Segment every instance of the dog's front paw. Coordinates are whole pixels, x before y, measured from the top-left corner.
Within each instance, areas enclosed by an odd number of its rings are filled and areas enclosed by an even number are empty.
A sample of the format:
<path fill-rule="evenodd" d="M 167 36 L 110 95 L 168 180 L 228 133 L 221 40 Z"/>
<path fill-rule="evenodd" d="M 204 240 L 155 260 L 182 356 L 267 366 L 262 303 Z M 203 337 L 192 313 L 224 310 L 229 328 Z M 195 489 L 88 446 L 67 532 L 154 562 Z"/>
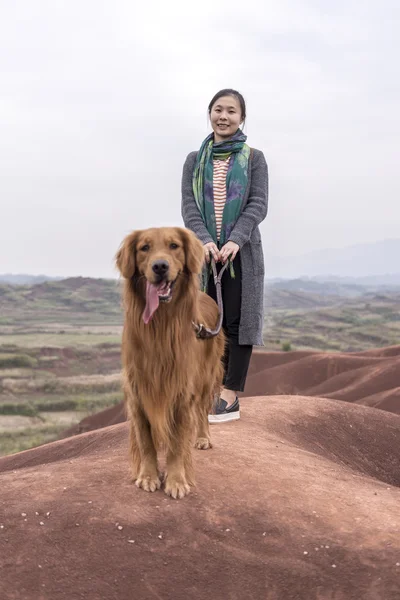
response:
<path fill-rule="evenodd" d="M 165 493 L 175 499 L 180 499 L 189 494 L 190 492 L 190 487 L 184 478 L 167 477 L 165 484 Z"/>
<path fill-rule="evenodd" d="M 137 487 L 149 492 L 153 492 L 161 488 L 161 481 L 159 477 L 150 475 L 140 474 L 138 478 L 136 479 L 135 483 Z"/>
<path fill-rule="evenodd" d="M 196 440 L 195 444 L 195 448 L 204 450 L 212 448 L 212 444 L 210 438 L 204 437 L 200 437 Z"/>

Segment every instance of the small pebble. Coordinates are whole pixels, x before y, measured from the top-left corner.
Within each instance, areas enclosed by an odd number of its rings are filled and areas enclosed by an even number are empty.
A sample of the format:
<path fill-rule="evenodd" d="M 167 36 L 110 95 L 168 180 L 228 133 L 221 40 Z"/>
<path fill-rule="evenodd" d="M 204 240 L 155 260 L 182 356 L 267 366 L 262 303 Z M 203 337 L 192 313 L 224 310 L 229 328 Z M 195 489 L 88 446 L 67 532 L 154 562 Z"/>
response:
<path fill-rule="evenodd" d="M 130 539 L 129 541 L 128 539 L 128 543 L 135 543 L 135 540 Z"/>
<path fill-rule="evenodd" d="M 332 564 L 332 568 L 336 568 L 336 565 L 334 564 Z"/>
<path fill-rule="evenodd" d="M 74 524 L 78 527 L 81 525 L 78 523 Z"/>
<path fill-rule="evenodd" d="M 41 520 L 39 524 L 42 526 L 44 525 L 44 522 L 42 521 Z"/>
<path fill-rule="evenodd" d="M 38 567 L 39 568 L 41 569 L 42 567 L 43 566 L 39 564 Z"/>
<path fill-rule="evenodd" d="M 26 517 L 27 515 L 27 514 L 23 512 L 22 514 L 21 512 L 21 516 L 23 517 Z"/>
<path fill-rule="evenodd" d="M 88 504 L 92 504 L 92 501 L 88 501 Z"/>
<path fill-rule="evenodd" d="M 264 538 L 266 536 L 266 532 L 263 532 L 262 536 L 263 534 Z"/>
<path fill-rule="evenodd" d="M 229 528 L 224 531 L 229 532 L 230 532 L 230 529 Z"/>
<path fill-rule="evenodd" d="M 399 567 L 400 566 L 400 562 L 397 562 L 396 565 L 396 567 Z"/>
<path fill-rule="evenodd" d="M 306 551 L 303 552 L 304 555 L 308 555 L 308 552 Z"/>
<path fill-rule="evenodd" d="M 328 549 L 331 547 L 329 545 L 325 545 L 325 548 Z"/>
<path fill-rule="evenodd" d="M 47 511 L 46 516 L 49 517 L 51 513 L 49 511 L 48 513 Z"/>
<path fill-rule="evenodd" d="M 2 523 L 0 526 L 0 529 L 4 529 L 4 525 Z"/>
<path fill-rule="evenodd" d="M 319 548 L 317 547 L 315 547 L 315 551 L 319 551 Z"/>
<path fill-rule="evenodd" d="M 118 525 L 117 529 L 119 530 L 123 530 L 123 527 L 120 525 Z"/>
<path fill-rule="evenodd" d="M 37 516 L 39 516 L 39 512 L 36 511 L 35 514 Z"/>
<path fill-rule="evenodd" d="M 161 532 L 158 536 L 159 539 L 163 539 L 163 535 Z"/>

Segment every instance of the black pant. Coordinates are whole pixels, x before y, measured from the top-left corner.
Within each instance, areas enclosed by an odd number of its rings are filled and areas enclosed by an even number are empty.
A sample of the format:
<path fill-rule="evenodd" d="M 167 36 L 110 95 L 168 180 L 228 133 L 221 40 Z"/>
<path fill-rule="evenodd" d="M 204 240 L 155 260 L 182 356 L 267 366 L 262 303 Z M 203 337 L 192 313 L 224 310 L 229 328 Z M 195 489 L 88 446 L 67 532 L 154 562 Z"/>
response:
<path fill-rule="evenodd" d="M 224 374 L 224 387 L 231 390 L 238 391 L 244 391 L 247 374 L 253 347 L 250 345 L 240 345 L 238 340 L 241 308 L 241 297 L 242 283 L 240 257 L 238 252 L 233 262 L 235 278 L 231 277 L 228 266 L 222 277 L 222 298 L 224 310 L 223 321 L 223 328 L 227 337 L 227 343 L 223 360 L 225 373 Z M 211 275 L 208 282 L 208 295 L 217 301 L 216 292 L 213 276 Z M 222 264 L 217 262 L 217 271 L 221 270 Z"/>

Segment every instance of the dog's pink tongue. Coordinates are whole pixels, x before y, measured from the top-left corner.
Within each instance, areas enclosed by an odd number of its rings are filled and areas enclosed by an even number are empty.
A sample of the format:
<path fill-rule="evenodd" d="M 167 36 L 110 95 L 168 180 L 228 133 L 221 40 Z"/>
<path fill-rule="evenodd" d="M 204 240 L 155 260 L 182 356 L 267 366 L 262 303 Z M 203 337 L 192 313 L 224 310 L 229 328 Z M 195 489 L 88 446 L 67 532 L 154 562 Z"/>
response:
<path fill-rule="evenodd" d="M 143 319 L 146 325 L 148 324 L 159 305 L 159 298 L 157 290 L 157 287 L 153 284 L 146 282 L 146 305 L 143 314 Z"/>

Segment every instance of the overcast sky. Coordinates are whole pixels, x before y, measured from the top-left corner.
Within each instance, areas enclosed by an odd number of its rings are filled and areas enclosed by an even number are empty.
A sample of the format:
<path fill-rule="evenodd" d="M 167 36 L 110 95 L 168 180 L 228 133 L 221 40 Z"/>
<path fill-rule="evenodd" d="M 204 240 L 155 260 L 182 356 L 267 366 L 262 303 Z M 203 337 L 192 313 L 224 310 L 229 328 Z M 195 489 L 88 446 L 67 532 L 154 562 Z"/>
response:
<path fill-rule="evenodd" d="M 58 275 L 114 276 L 113 257 L 123 236 L 134 228 L 180 224 L 180 182 L 183 163 L 188 152 L 197 149 L 208 132 L 207 106 L 214 93 L 225 86 L 239 89 L 247 99 L 247 142 L 264 152 L 270 169 L 270 211 L 261 227 L 267 268 L 274 256 L 295 255 L 318 249 L 400 237 L 399 113 L 400 3 L 395 0 L 203 0 L 199 2 L 168 0 L 141 2 L 133 0 L 0 0 L 0 272 Z"/>

